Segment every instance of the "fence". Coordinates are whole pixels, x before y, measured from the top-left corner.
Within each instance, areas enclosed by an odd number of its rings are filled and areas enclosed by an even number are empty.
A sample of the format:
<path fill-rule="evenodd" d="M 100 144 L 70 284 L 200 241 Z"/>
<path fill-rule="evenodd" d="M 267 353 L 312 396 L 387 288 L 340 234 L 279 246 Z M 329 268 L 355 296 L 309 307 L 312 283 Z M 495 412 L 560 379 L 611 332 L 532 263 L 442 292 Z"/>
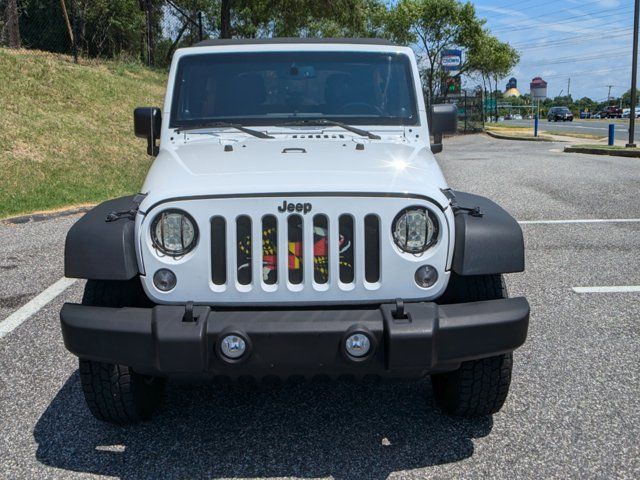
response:
<path fill-rule="evenodd" d="M 445 97 L 439 97 L 435 98 L 433 103 L 442 103 L 455 104 L 458 109 L 458 131 L 461 133 L 472 133 L 480 131 L 484 129 L 485 115 L 483 103 L 483 96 L 481 91 L 468 92 L 464 91 L 457 95 L 452 95 Z"/>
<path fill-rule="evenodd" d="M 202 39 L 211 24 L 202 13 L 185 8 L 176 0 L 130 0 L 126 2 L 96 2 L 92 0 L 0 0 L 0 46 L 15 48 L 30 48 L 78 56 L 111 58 L 116 57 L 137 58 L 151 66 L 166 66 L 176 48 L 192 44 Z"/>

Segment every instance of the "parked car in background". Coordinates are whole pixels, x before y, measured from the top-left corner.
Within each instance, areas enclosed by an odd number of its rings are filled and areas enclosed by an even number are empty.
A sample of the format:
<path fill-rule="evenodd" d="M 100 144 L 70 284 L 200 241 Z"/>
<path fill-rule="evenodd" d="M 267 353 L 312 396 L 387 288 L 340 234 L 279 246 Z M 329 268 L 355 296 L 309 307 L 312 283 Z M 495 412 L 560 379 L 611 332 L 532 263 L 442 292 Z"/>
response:
<path fill-rule="evenodd" d="M 631 109 L 629 108 L 624 108 L 622 114 L 622 118 L 630 118 L 630 113 Z"/>
<path fill-rule="evenodd" d="M 592 113 L 593 112 L 580 110 L 579 114 L 579 118 L 582 119 L 587 119 L 592 118 Z"/>
<path fill-rule="evenodd" d="M 518 114 L 514 114 L 512 117 L 513 120 L 521 120 L 523 119 L 522 115 Z"/>
<path fill-rule="evenodd" d="M 622 109 L 616 106 L 608 106 L 603 110 L 601 114 L 601 118 L 622 118 L 623 113 Z"/>
<path fill-rule="evenodd" d="M 549 122 L 554 121 L 554 122 L 561 121 L 573 121 L 573 115 L 571 111 L 566 107 L 552 107 L 549 111 L 547 118 Z"/>
<path fill-rule="evenodd" d="M 513 118 L 511 114 L 507 114 L 504 116 L 504 120 L 512 120 Z"/>
<path fill-rule="evenodd" d="M 598 112 L 594 114 L 590 117 L 595 119 L 599 119 L 603 118 L 602 113 L 603 112 Z"/>

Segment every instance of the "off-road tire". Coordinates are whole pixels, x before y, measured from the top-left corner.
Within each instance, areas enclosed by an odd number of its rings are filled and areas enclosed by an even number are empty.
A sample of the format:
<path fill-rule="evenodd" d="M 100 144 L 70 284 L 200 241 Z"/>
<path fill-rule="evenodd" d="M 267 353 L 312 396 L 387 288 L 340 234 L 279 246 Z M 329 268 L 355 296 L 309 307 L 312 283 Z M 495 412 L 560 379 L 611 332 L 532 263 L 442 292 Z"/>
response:
<path fill-rule="evenodd" d="M 81 384 L 85 399 L 90 412 L 99 420 L 121 425 L 130 424 L 149 419 L 157 409 L 161 401 L 164 383 L 163 379 L 144 376 L 133 371 L 130 367 L 80 359 L 79 364 Z"/>
<path fill-rule="evenodd" d="M 116 424 L 130 424 L 149 419 L 157 409 L 162 400 L 164 383 L 164 379 L 147 376 L 138 373 L 128 366 L 105 363 L 80 358 L 79 365 L 81 385 L 88 408 L 97 419 Z M 116 308 L 127 307 L 149 307 L 154 306 L 146 296 L 137 277 L 129 281 L 113 281 L 89 280 L 86 284 L 82 304 L 87 305 Z"/>
<path fill-rule="evenodd" d="M 493 414 L 499 411 L 507 398 L 510 384 L 513 360 L 511 353 L 464 362 L 454 371 L 431 375 L 433 390 L 436 402 L 443 411 L 452 415 L 472 417 L 480 417 Z M 507 298 L 506 286 L 501 275 L 484 275 L 465 277 L 456 276 L 451 278 L 447 293 L 452 303 L 458 303 Z"/>
<path fill-rule="evenodd" d="M 127 281 L 101 280 L 88 280 L 86 283 L 82 301 L 83 305 L 99 306 L 115 308 L 128 307 L 150 308 L 154 305 L 148 298 L 143 290 L 141 282 L 137 276 L 132 279 Z"/>
<path fill-rule="evenodd" d="M 501 274 L 493 275 L 461 276 L 452 272 L 447 289 L 437 303 L 442 304 L 462 303 L 489 300 L 508 298 L 507 287 Z"/>

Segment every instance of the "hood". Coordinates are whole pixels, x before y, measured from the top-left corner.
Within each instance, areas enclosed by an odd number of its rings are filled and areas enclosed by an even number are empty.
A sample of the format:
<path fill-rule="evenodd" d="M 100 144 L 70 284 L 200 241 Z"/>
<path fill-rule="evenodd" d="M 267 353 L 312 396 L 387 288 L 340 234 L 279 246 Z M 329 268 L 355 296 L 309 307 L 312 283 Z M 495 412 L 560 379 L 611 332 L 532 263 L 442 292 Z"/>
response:
<path fill-rule="evenodd" d="M 299 135 L 273 139 L 248 139 L 232 142 L 209 138 L 190 141 L 162 150 L 148 174 L 142 191 L 149 194 L 144 203 L 150 205 L 168 198 L 196 196 L 255 193 L 338 192 L 411 193 L 430 196 L 442 204 L 448 203 L 440 189 L 446 188 L 446 183 L 428 146 L 421 142 L 412 144 L 407 141 L 372 141 L 347 137 L 341 138 L 303 138 Z"/>

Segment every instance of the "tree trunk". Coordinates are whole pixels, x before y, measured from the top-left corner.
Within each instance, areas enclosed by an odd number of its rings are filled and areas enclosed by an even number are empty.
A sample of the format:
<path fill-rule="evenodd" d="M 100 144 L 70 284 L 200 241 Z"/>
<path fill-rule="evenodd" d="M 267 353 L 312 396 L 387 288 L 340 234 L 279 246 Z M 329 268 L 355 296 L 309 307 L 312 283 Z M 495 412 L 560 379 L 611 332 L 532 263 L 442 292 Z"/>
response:
<path fill-rule="evenodd" d="M 152 67 L 155 63 L 154 58 L 154 43 L 153 20 L 153 0 L 146 0 L 146 18 L 147 26 L 146 24 L 147 34 L 147 60 L 148 66 Z"/>
<path fill-rule="evenodd" d="M 19 25 L 19 15 L 17 3 L 17 0 L 7 0 L 6 8 L 5 12 L 7 24 L 8 39 L 9 47 L 12 48 L 21 48 L 21 41 Z"/>
<path fill-rule="evenodd" d="M 221 24 L 220 34 L 220 38 L 224 39 L 231 38 L 231 0 L 222 0 L 221 5 L 221 12 L 220 16 Z"/>

